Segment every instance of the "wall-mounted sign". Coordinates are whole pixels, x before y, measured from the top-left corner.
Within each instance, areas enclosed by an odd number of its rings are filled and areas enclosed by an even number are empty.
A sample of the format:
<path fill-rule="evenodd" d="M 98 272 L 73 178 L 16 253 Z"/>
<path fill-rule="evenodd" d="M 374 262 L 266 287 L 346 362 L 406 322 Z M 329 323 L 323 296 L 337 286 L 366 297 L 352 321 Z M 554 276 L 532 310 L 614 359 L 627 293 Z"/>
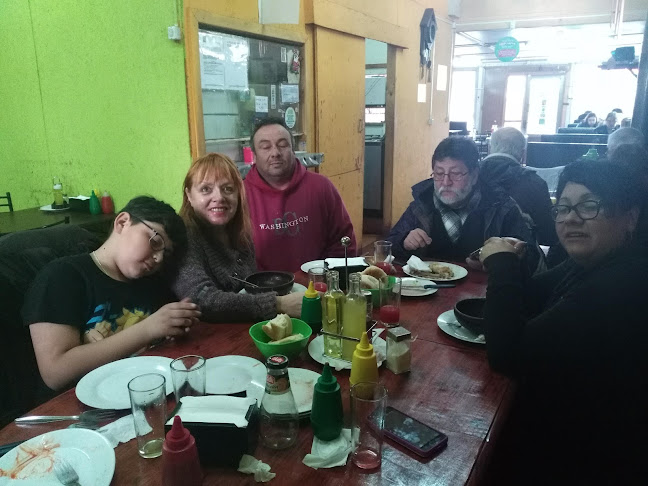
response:
<path fill-rule="evenodd" d="M 285 122 L 287 127 L 291 129 L 296 125 L 296 113 L 293 107 L 288 107 L 286 110 L 284 117 Z"/>
<path fill-rule="evenodd" d="M 511 61 L 516 58 L 519 53 L 519 42 L 514 38 L 509 36 L 503 38 L 499 40 L 495 46 L 495 55 L 500 61 L 507 62 Z"/>

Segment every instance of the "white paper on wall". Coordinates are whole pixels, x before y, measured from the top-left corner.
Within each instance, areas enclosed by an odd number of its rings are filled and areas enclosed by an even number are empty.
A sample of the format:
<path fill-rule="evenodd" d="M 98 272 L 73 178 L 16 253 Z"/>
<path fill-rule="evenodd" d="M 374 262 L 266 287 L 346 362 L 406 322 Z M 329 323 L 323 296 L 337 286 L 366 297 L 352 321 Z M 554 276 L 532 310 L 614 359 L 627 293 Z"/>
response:
<path fill-rule="evenodd" d="M 247 39 L 237 36 L 201 30 L 199 34 L 199 43 L 201 74 L 201 83 L 202 89 L 215 89 L 238 90 L 243 91 L 248 89 L 248 69 L 249 47 Z"/>
<path fill-rule="evenodd" d="M 280 87 L 281 103 L 299 103 L 299 85 L 293 84 L 281 84 Z"/>
<path fill-rule="evenodd" d="M 300 0 L 259 0 L 258 4 L 259 16 L 259 24 L 299 24 L 299 16 Z"/>

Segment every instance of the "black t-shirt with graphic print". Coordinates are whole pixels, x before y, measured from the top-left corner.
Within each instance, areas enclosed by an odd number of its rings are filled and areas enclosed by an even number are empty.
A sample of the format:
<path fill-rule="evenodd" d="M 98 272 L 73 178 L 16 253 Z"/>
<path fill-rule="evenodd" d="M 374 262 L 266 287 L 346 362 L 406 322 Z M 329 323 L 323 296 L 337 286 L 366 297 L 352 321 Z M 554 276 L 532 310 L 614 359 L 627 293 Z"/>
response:
<path fill-rule="evenodd" d="M 24 325 L 41 322 L 71 325 L 77 327 L 81 334 L 95 328 L 105 338 L 141 321 L 166 303 L 173 300 L 169 290 L 157 276 L 151 276 L 125 282 L 112 279 L 101 271 L 96 265 L 89 254 L 83 254 L 58 259 L 47 265 L 37 276 L 26 295 L 22 311 Z"/>

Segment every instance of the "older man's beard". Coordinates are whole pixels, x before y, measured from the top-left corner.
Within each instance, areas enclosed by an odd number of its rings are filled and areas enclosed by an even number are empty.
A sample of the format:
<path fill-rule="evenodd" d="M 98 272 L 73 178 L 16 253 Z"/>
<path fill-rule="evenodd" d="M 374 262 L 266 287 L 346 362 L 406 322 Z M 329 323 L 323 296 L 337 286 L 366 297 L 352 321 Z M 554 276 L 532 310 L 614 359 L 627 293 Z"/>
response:
<path fill-rule="evenodd" d="M 435 192 L 438 199 L 444 204 L 454 209 L 459 208 L 466 204 L 471 193 L 476 183 L 476 179 L 472 184 L 466 186 L 462 189 L 456 189 L 453 187 L 443 186 L 439 188 L 435 186 Z M 447 192 L 451 192 L 455 195 L 453 196 L 448 195 Z M 446 196 L 441 194 L 441 191 L 446 192 Z"/>

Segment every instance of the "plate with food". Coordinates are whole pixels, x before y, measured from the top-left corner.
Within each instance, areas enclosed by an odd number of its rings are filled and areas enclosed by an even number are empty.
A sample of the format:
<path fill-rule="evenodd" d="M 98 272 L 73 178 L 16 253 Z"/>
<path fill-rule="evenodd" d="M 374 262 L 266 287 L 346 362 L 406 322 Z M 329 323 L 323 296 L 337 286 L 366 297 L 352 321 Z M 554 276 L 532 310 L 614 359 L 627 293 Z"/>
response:
<path fill-rule="evenodd" d="M 421 262 L 429 268 L 425 270 L 418 268 L 414 268 L 408 263 L 403 268 L 403 272 L 408 275 L 413 277 L 417 277 L 434 281 L 455 281 L 463 278 L 469 273 L 465 268 L 455 264 L 445 262 L 427 261 Z"/>

